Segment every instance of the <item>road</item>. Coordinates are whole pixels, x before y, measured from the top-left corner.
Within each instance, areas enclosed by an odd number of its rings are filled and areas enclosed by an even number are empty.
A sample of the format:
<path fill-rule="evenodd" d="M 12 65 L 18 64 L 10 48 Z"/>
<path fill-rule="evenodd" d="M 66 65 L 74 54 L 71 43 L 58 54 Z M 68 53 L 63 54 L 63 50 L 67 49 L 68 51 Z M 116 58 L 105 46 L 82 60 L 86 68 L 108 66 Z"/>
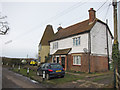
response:
<path fill-rule="evenodd" d="M 8 70 L 7 68 L 2 68 L 2 88 L 44 88 L 48 87 L 46 86 L 41 83 L 39 83 L 35 81 L 21 75 Z"/>

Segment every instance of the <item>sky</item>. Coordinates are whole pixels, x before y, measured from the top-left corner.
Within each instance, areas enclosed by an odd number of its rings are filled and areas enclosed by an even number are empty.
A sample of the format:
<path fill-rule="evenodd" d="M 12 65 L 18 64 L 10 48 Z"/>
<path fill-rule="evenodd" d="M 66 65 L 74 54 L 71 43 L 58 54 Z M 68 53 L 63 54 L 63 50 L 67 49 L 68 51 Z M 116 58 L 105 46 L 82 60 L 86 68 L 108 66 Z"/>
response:
<path fill-rule="evenodd" d="M 113 35 L 113 6 L 111 5 L 111 1 L 113 0 L 97 0 L 97 2 L 94 0 L 91 3 L 90 0 L 84 0 L 84 2 L 81 0 L 72 1 L 74 0 L 67 0 L 65 3 L 63 0 L 59 0 L 55 1 L 53 0 L 48 2 L 47 0 L 38 2 L 37 0 L 29 0 L 31 1 L 26 0 L 26 2 L 18 0 L 20 2 L 15 2 L 17 1 L 13 0 L 10 2 L 7 0 L 0 2 L 0 11 L 2 16 L 7 16 L 7 18 L 5 19 L 9 24 L 10 29 L 8 33 L 8 34 L 0 36 L 0 45 L 3 47 L 0 47 L 0 56 L 23 58 L 26 58 L 28 54 L 28 58 L 36 58 L 38 53 L 38 45 L 44 32 L 46 25 L 50 24 L 51 25 L 53 26 L 54 32 L 57 32 L 57 28 L 61 25 L 64 28 L 74 24 L 80 22 L 89 18 L 89 14 L 88 11 L 90 8 L 94 8 L 95 11 L 96 9 L 96 17 L 105 22 L 106 22 L 106 19 L 108 19 L 108 25 Z M 106 3 L 104 2 L 107 1 Z"/>

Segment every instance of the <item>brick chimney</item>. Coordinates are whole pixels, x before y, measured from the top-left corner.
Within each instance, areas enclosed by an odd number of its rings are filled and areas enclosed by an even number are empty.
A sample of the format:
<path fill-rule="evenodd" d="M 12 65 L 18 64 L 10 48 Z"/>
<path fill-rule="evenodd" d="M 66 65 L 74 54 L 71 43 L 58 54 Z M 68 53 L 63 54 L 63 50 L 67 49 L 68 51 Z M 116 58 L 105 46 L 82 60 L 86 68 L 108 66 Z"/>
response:
<path fill-rule="evenodd" d="M 89 11 L 89 24 L 90 24 L 94 22 L 96 18 L 96 16 L 95 12 L 96 12 L 93 8 L 89 8 L 91 9 L 87 11 Z"/>
<path fill-rule="evenodd" d="M 62 29 L 63 29 L 60 25 L 57 29 L 58 31 Z"/>

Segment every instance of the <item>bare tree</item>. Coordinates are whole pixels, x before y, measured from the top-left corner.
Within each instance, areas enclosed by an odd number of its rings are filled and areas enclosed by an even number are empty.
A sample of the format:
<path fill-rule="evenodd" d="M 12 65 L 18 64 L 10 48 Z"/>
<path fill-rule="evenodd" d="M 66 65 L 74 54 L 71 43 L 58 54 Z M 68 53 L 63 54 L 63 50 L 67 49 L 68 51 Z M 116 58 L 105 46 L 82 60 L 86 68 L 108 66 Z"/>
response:
<path fill-rule="evenodd" d="M 0 15 L 0 35 L 4 35 L 8 32 L 9 28 L 8 24 L 5 20 L 4 22 L 5 18 L 7 18 L 7 16 L 3 16 L 1 17 Z"/>

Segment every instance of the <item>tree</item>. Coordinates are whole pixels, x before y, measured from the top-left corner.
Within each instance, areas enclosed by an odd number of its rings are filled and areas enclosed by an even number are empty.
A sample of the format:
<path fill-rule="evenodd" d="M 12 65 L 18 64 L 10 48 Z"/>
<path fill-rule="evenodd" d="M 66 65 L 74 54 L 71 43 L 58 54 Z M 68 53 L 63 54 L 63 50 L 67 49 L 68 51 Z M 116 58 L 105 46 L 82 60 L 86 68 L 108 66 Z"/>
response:
<path fill-rule="evenodd" d="M 6 17 L 7 19 L 7 16 L 3 16 L 1 17 L 0 18 L 0 35 L 4 35 L 8 32 L 9 28 L 8 24 L 5 20 Z"/>

